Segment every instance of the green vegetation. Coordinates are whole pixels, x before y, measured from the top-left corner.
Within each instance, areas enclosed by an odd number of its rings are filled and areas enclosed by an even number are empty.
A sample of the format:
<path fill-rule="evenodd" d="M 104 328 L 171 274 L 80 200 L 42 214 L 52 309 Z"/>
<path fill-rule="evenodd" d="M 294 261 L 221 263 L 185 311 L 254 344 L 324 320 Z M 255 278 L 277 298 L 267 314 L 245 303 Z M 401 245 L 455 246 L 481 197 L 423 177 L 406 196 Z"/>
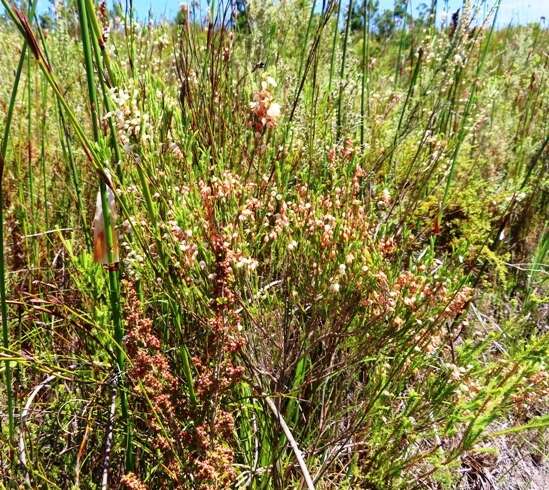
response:
<path fill-rule="evenodd" d="M 140 25 L 120 6 L 112 12 L 92 0 L 57 3 L 57 11 L 47 16 L 2 0 L 6 15 L 0 19 L 0 282 L 2 326 L 0 405 L 0 475 L 2 488 L 255 488 L 381 489 L 420 488 L 527 488 L 545 462 L 549 378 L 547 374 L 548 134 L 548 31 L 539 24 L 494 30 L 493 13 L 484 19 L 469 3 L 443 26 L 435 26 L 428 7 L 420 19 L 411 18 L 407 2 L 399 2 L 391 15 L 364 1 L 211 2 L 208 13 L 182 8 L 173 24 Z"/>

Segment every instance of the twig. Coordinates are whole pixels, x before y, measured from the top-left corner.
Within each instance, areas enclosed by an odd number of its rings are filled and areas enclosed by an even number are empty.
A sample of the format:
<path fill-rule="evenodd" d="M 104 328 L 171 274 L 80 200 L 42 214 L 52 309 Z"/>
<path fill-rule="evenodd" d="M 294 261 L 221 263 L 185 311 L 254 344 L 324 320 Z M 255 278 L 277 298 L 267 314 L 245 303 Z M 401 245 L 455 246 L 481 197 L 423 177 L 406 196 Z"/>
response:
<path fill-rule="evenodd" d="M 50 234 L 57 233 L 65 231 L 74 231 L 74 228 L 56 228 L 58 229 L 54 229 L 36 233 L 21 236 L 23 237 L 21 238 L 31 238 L 44 236 Z"/>
<path fill-rule="evenodd" d="M 50 375 L 34 388 L 27 400 L 21 414 L 20 424 L 19 445 L 19 453 L 20 463 L 25 473 L 25 485 L 30 488 L 31 486 L 30 476 L 27 467 L 26 451 L 24 438 L 25 428 L 25 423 L 29 413 L 31 405 L 41 389 L 48 385 L 56 376 L 54 375 Z"/>
<path fill-rule="evenodd" d="M 273 411 L 282 429 L 290 444 L 295 455 L 307 486 L 308 490 L 315 490 L 314 484 L 300 450 L 290 430 L 282 416 L 276 407 L 272 399 L 265 395 L 265 400 L 270 409 Z"/>
<path fill-rule="evenodd" d="M 114 421 L 116 404 L 117 384 L 116 382 L 112 394 L 112 400 L 111 404 L 109 420 L 107 432 L 107 436 L 105 444 L 105 452 L 103 464 L 103 468 L 101 490 L 108 490 L 108 473 L 109 467 L 110 457 L 112 446 Z"/>

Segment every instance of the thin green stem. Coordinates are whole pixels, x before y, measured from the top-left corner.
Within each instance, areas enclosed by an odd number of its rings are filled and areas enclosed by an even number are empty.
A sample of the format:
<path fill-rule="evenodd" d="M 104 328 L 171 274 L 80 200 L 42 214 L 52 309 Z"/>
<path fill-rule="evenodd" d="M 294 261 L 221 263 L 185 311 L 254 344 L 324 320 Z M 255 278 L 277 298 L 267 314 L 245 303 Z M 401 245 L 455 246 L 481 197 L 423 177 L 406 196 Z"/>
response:
<path fill-rule="evenodd" d="M 331 94 L 332 81 L 333 81 L 335 65 L 335 60 L 337 44 L 337 40 L 339 32 L 339 25 L 341 9 L 342 4 L 342 0 L 338 0 L 337 14 L 335 22 L 334 33 L 332 42 L 331 55 L 330 67 L 328 87 L 328 94 Z"/>
<path fill-rule="evenodd" d="M 368 86 L 369 82 L 369 45 L 370 31 L 369 27 L 370 21 L 370 10 L 369 0 L 364 0 L 363 27 L 362 64 L 362 68 L 361 101 L 361 115 L 360 138 L 360 143 L 363 148 L 364 144 L 364 132 L 366 112 L 366 94 L 369 90 Z"/>
<path fill-rule="evenodd" d="M 131 439 L 131 425 L 129 421 L 129 414 L 127 400 L 124 388 L 124 366 L 123 333 L 120 306 L 120 290 L 118 270 L 114 263 L 113 245 L 114 241 L 109 199 L 107 191 L 107 184 L 103 172 L 99 175 L 100 181 L 100 193 L 103 216 L 109 268 L 108 274 L 109 280 L 109 293 L 112 323 L 113 321 L 118 374 L 119 378 L 118 383 L 122 414 L 123 419 L 126 426 L 126 466 L 129 470 L 133 465 L 132 453 L 130 449 Z M 93 41 L 90 35 L 88 20 L 89 15 L 84 0 L 78 0 L 78 6 L 81 34 L 83 46 L 89 99 L 94 137 L 95 142 L 100 142 L 102 136 L 99 130 L 97 108 L 98 110 L 97 94 L 94 77 L 92 51 L 98 54 Z M 113 185 L 109 181 L 109 186 Z"/>
<path fill-rule="evenodd" d="M 98 118 L 97 110 L 98 112 L 97 94 L 94 79 L 94 73 L 92 55 L 86 10 L 84 0 L 78 0 L 78 8 L 79 18 L 84 54 L 84 61 L 86 70 L 86 74 L 88 93 L 90 108 L 90 115 L 92 124 L 94 140 L 99 142 L 100 136 Z"/>
<path fill-rule="evenodd" d="M 346 57 L 347 51 L 348 39 L 350 28 L 350 23 L 352 14 L 353 6 L 353 0 L 349 0 L 348 11 L 346 20 L 343 46 L 342 57 L 339 76 L 339 90 L 337 114 L 337 124 L 336 141 L 340 141 L 339 140 L 341 136 L 342 126 L 342 106 L 344 87 L 344 81 Z"/>
<path fill-rule="evenodd" d="M 2 339 L 3 347 L 7 352 L 10 347 L 8 315 L 7 299 L 6 268 L 4 244 L 4 173 L 8 143 L 20 79 L 27 51 L 27 43 L 24 42 L 21 54 L 19 60 L 9 102 L 2 140 L 0 144 L 0 297 L 2 321 Z M 10 361 L 8 359 L 5 363 L 5 378 L 7 402 L 8 422 L 8 431 L 10 444 L 14 443 L 15 432 L 14 411 L 15 401 L 12 383 L 12 374 Z M 37 0 L 34 0 L 30 8 L 34 12 Z"/>

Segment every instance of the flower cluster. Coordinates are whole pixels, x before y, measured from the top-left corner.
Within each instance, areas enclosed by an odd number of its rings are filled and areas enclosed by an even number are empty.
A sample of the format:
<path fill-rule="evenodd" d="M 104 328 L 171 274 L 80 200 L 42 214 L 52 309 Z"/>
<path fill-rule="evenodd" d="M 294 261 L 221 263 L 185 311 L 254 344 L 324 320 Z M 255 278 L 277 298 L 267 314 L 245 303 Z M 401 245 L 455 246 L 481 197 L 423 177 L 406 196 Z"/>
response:
<path fill-rule="evenodd" d="M 129 472 L 122 477 L 120 481 L 121 485 L 128 490 L 148 490 L 148 488 L 133 472 Z"/>
<path fill-rule="evenodd" d="M 281 113 L 281 105 L 273 101 L 273 97 L 270 89 L 276 87 L 276 82 L 271 77 L 267 77 L 261 84 L 261 89 L 254 94 L 252 102 L 250 102 L 250 108 L 252 116 L 251 124 L 256 134 L 261 135 L 266 128 L 275 128 Z"/>
<path fill-rule="evenodd" d="M 171 237 L 176 241 L 178 250 L 180 253 L 180 257 L 178 261 L 173 264 L 177 267 L 180 270 L 183 265 L 186 270 L 193 266 L 196 262 L 198 254 L 198 248 L 196 244 L 192 242 L 193 233 L 191 229 L 184 230 L 178 225 L 176 220 L 169 220 L 167 224 L 169 228 L 167 232 L 164 236 L 166 238 Z"/>
<path fill-rule="evenodd" d="M 113 116 L 121 142 L 126 149 L 130 149 L 131 145 L 139 141 L 149 141 L 152 137 L 152 129 L 149 114 L 141 111 L 138 103 L 139 97 L 138 90 L 135 86 L 131 86 L 126 89 L 120 88 L 112 88 L 110 91 L 110 97 L 115 107 L 113 111 L 106 114 L 103 118 L 105 122 Z"/>
<path fill-rule="evenodd" d="M 127 354 L 131 362 L 131 367 L 128 372 L 128 379 L 134 392 L 135 398 L 145 404 L 150 403 L 154 413 L 158 416 L 147 418 L 142 429 L 151 433 L 152 444 L 162 456 L 164 464 L 169 470 L 173 482 L 181 482 L 184 474 L 184 468 L 179 464 L 178 445 L 182 430 L 182 424 L 188 413 L 178 380 L 173 374 L 169 359 L 162 351 L 160 341 L 154 330 L 152 321 L 144 315 L 141 304 L 131 283 L 126 282 L 124 286 L 126 291 L 126 321 L 128 331 L 125 342 Z M 126 488 L 140 490 L 146 487 L 132 474 L 127 474 L 122 481 Z"/>
<path fill-rule="evenodd" d="M 350 138 L 344 140 L 343 144 L 335 145 L 330 148 L 327 153 L 327 161 L 331 164 L 335 163 L 338 159 L 343 160 L 350 160 L 354 154 L 355 150 L 353 142 Z"/>

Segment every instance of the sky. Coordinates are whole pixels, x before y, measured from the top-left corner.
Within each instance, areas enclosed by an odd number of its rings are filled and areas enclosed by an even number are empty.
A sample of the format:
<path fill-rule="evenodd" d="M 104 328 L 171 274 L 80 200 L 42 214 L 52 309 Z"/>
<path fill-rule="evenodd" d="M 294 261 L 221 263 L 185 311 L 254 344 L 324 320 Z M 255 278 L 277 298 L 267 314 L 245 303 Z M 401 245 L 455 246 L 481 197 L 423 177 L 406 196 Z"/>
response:
<path fill-rule="evenodd" d="M 538 22 L 543 15 L 547 18 L 545 25 L 549 24 L 549 0 L 501 0 L 500 10 L 498 16 L 498 26 L 504 26 L 511 23 L 514 25 L 532 22 Z M 133 4 L 140 19 L 146 19 L 150 10 L 154 18 L 158 20 L 162 18 L 173 19 L 179 7 L 183 3 L 190 3 L 190 1 L 184 2 L 177 0 L 134 0 Z M 451 13 L 462 5 L 462 0 L 438 0 L 439 9 L 442 9 L 444 5 L 448 4 L 448 8 Z M 47 11 L 50 4 L 50 0 L 38 0 L 39 12 Z M 379 0 L 381 9 L 391 9 L 393 4 L 394 0 Z M 423 2 L 430 3 L 430 0 L 410 0 L 412 5 L 413 10 Z M 488 5 L 492 4 L 497 0 L 487 0 Z M 202 5 L 206 4 L 208 0 L 201 0 Z"/>

